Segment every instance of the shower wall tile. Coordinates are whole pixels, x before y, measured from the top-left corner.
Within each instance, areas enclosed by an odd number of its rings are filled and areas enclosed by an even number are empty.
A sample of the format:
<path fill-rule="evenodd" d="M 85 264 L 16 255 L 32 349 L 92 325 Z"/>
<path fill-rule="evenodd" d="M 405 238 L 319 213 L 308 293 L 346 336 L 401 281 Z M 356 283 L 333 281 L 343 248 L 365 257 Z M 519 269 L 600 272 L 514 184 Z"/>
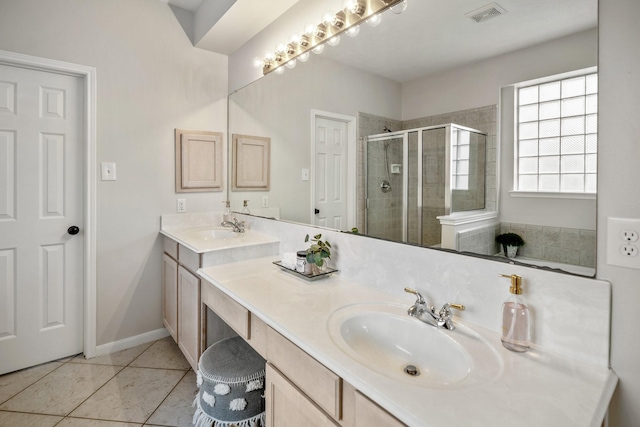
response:
<path fill-rule="evenodd" d="M 409 129 L 452 123 L 477 129 L 487 134 L 487 142 L 485 173 L 485 208 L 489 210 L 497 210 L 496 151 L 496 128 L 497 104 L 441 114 L 404 121 L 400 121 L 364 113 L 358 113 L 358 147 L 357 151 L 358 179 L 359 189 L 357 193 L 357 227 L 364 232 L 366 217 L 363 211 L 366 206 L 365 181 L 364 170 L 366 161 L 365 156 L 365 142 L 363 137 L 382 133 L 385 126 L 392 130 Z M 423 213 L 428 216 L 423 221 L 423 245 L 436 245 L 440 243 L 441 227 L 435 216 L 444 215 L 443 199 L 444 195 L 444 161 L 446 150 L 443 143 L 435 144 L 436 135 L 426 134 L 425 144 L 434 144 L 437 148 L 430 147 L 431 156 L 426 160 L 422 182 L 423 186 L 423 205 L 427 207 Z M 394 211 L 386 207 L 383 213 L 376 214 L 374 222 L 369 212 L 368 234 L 386 238 L 392 235 L 401 235 L 401 208 Z M 382 179 L 386 179 L 386 172 L 384 160 L 384 153 L 381 149 L 377 156 L 369 159 L 369 186 L 378 186 Z M 402 163 L 402 147 L 391 147 L 388 151 L 388 156 L 398 160 L 389 160 L 390 163 Z M 409 241 L 416 241 L 418 219 L 412 220 L 409 214 L 408 229 Z M 397 179 L 392 176 L 391 183 L 393 190 L 401 191 L 402 175 L 398 174 Z M 411 192 L 418 182 L 410 175 L 410 197 L 418 193 Z M 414 158 L 418 151 L 410 148 L 410 158 Z M 370 211 L 372 207 L 371 197 L 369 203 Z M 464 203 L 472 204 L 471 199 Z M 427 212 L 428 207 L 435 209 Z"/>
<path fill-rule="evenodd" d="M 538 225 L 507 223 L 502 222 L 501 227 L 501 233 L 513 232 L 520 235 L 525 241 L 525 245 L 520 248 L 518 252 L 520 256 L 542 260 L 593 268 L 595 267 L 596 244 L 596 234 L 594 230 L 542 226 Z"/>

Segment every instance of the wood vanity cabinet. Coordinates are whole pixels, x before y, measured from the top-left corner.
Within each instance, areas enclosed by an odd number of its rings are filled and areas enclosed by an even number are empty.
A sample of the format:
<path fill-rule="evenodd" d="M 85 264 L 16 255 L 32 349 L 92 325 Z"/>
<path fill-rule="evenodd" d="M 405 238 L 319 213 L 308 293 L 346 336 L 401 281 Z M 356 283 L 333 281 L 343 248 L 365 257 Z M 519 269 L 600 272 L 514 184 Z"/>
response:
<path fill-rule="evenodd" d="M 163 274 L 162 278 L 163 288 L 163 322 L 165 327 L 176 342 L 178 338 L 178 315 L 177 311 L 178 307 L 178 262 L 166 253 L 163 253 Z"/>
<path fill-rule="evenodd" d="M 400 427 L 404 425 L 333 372 L 254 315 L 247 309 L 207 281 L 202 281 L 202 302 L 267 360 L 265 392 L 268 427 L 329 426 L 356 427 L 374 426 L 387 427 Z"/>
<path fill-rule="evenodd" d="M 354 427 L 368 427 L 372 426 L 381 427 L 401 427 L 405 425 L 375 403 L 370 400 L 359 391 L 355 391 L 354 411 L 355 421 Z"/>
<path fill-rule="evenodd" d="M 266 369 L 266 383 L 265 390 L 267 422 L 267 426 L 274 427 L 293 427 L 306 426 L 311 427 L 330 426 L 332 427 L 339 426 L 319 408 L 290 381 L 283 375 L 272 365 L 268 363 Z"/>
<path fill-rule="evenodd" d="M 178 320 L 178 337 L 177 344 L 192 367 L 196 372 L 200 354 L 200 326 L 200 279 L 182 266 L 178 266 L 178 306 L 177 310 Z"/>
<path fill-rule="evenodd" d="M 164 237 L 164 244 L 162 286 L 163 290 L 163 324 L 179 347 L 194 370 L 196 370 L 201 350 L 201 317 L 200 278 L 184 266 L 190 266 L 192 256 L 189 251 L 182 251 L 183 257 L 176 241 Z"/>

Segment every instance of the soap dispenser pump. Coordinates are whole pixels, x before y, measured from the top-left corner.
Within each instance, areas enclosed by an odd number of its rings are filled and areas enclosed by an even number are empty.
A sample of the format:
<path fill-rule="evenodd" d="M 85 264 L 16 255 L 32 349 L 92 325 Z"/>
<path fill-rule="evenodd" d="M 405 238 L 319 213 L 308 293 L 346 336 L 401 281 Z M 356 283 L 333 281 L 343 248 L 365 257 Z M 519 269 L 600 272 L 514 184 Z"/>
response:
<path fill-rule="evenodd" d="M 510 297 L 502 306 L 502 343 L 504 347 L 512 351 L 519 352 L 525 352 L 529 350 L 530 346 L 530 311 L 522 296 L 522 278 L 516 274 L 511 275 L 501 275 L 501 277 L 511 278 Z"/>
<path fill-rule="evenodd" d="M 221 202 L 225 204 L 225 209 L 223 213 L 223 222 L 230 221 L 231 219 L 231 214 L 230 201 L 228 200 Z"/>
<path fill-rule="evenodd" d="M 244 200 L 243 203 L 243 208 L 241 212 L 241 213 L 246 214 L 250 214 L 250 209 L 249 211 L 248 204 L 249 200 Z"/>

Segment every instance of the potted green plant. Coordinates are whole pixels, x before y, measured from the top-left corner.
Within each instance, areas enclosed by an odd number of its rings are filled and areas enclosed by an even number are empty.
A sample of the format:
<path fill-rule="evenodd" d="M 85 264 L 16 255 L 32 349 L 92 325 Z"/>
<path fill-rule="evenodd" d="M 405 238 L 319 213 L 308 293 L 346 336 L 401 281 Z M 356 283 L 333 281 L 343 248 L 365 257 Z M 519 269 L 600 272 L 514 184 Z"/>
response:
<path fill-rule="evenodd" d="M 312 238 L 307 234 L 305 238 L 305 242 L 311 241 L 311 245 L 307 250 L 307 254 L 306 258 L 307 262 L 312 268 L 312 274 L 319 272 L 326 263 L 325 259 L 330 259 L 331 255 L 331 246 L 329 242 L 321 240 L 322 238 L 322 234 L 317 234 Z"/>
<path fill-rule="evenodd" d="M 499 235 L 495 237 L 496 242 L 502 245 L 503 250 L 506 257 L 511 258 L 515 258 L 519 247 L 524 245 L 525 243 L 521 236 L 515 233 L 504 233 Z"/>

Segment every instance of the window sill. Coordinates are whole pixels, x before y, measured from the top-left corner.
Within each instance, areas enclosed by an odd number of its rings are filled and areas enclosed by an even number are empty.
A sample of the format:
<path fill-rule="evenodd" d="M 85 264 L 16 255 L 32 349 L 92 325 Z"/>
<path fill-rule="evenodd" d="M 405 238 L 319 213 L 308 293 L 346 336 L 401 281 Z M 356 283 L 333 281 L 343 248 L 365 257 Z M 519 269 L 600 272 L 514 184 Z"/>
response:
<path fill-rule="evenodd" d="M 574 199 L 595 200 L 597 195 L 596 193 L 582 193 L 560 192 L 544 192 L 522 191 L 513 191 L 509 191 L 510 197 L 523 198 L 541 198 L 564 199 Z"/>

